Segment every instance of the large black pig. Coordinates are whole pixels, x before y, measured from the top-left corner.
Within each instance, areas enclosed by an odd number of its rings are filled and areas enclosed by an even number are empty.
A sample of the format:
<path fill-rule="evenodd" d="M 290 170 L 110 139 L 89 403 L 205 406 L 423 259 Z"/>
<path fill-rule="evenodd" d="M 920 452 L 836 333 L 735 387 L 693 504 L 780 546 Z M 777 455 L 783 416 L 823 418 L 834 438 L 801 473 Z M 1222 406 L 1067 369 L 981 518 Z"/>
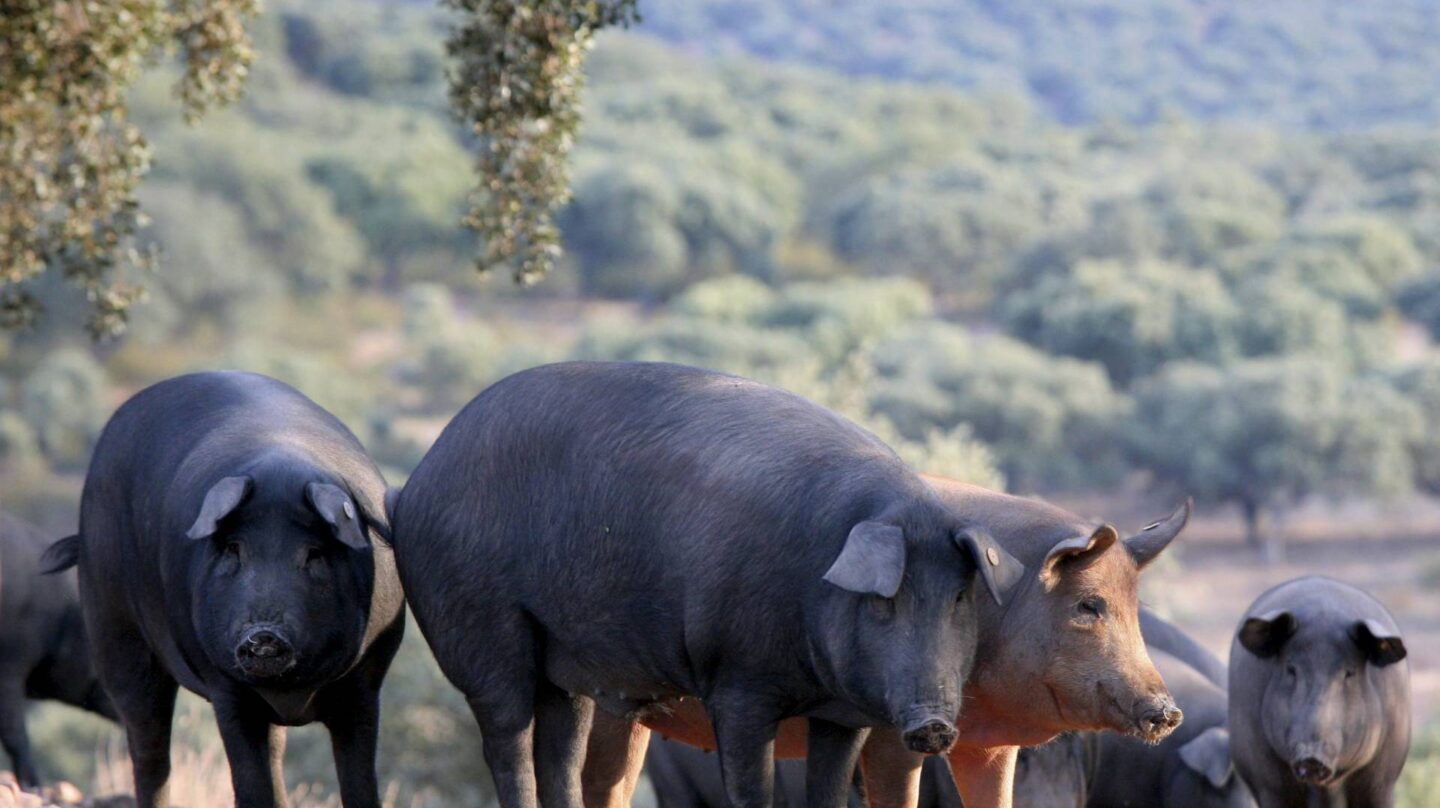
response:
<path fill-rule="evenodd" d="M 11 759 L 18 782 L 29 789 L 40 782 L 34 753 L 28 739 L 25 722 L 26 699 L 51 699 L 79 707 L 113 720 L 117 716 L 99 683 L 90 660 L 74 574 L 49 579 L 39 577 L 40 557 L 52 542 L 39 529 L 7 513 L 0 513 L 0 740 Z"/>
<path fill-rule="evenodd" d="M 221 372 L 186 375 L 150 386 L 126 402 L 109 421 L 95 449 L 82 496 L 79 536 L 57 543 L 45 558 L 51 570 L 78 563 L 82 607 L 98 673 L 127 731 L 140 807 L 166 806 L 170 732 L 177 682 L 213 703 L 240 808 L 285 805 L 282 766 L 285 727 L 320 721 L 330 730 L 345 807 L 379 806 L 375 767 L 380 683 L 403 635 L 403 601 L 389 547 L 380 539 L 389 531 L 383 508 L 385 482 L 357 440 L 338 420 L 288 385 L 252 373 Z"/>
<path fill-rule="evenodd" d="M 1411 712 L 1409 675 L 1405 644 L 1392 616 L 1377 600 L 1355 587 L 1325 577 L 1309 576 L 1283 583 L 1262 594 L 1244 614 L 1231 649 L 1229 716 L 1237 769 L 1254 790 L 1262 808 L 1333 806 L 1388 806 L 1394 803 L 1394 789 L 1409 749 Z"/>
<path fill-rule="evenodd" d="M 975 570 L 997 599 L 1024 569 L 986 535 L 947 510 L 925 483 L 874 436 L 810 401 L 745 379 L 682 366 L 644 363 L 568 363 L 528 370 L 502 380 L 477 397 L 448 425 L 400 494 L 393 513 L 397 562 L 416 618 L 447 677 L 465 694 L 481 727 L 486 757 L 504 808 L 582 806 L 581 765 L 593 705 L 633 719 L 679 698 L 700 697 L 716 726 L 726 797 L 735 807 L 770 805 L 774 738 L 779 719 L 810 716 L 807 786 L 810 805 L 844 805 L 866 726 L 897 725 L 912 750 L 935 754 L 954 741 L 963 685 L 975 651 Z"/>

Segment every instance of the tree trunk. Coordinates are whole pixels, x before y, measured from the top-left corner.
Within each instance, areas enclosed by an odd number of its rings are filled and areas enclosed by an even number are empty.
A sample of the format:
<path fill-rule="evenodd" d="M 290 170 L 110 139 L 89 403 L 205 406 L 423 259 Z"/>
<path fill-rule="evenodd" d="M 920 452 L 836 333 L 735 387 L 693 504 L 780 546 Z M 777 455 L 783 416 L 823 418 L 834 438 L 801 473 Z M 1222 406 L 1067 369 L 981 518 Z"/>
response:
<path fill-rule="evenodd" d="M 1242 510 L 1246 526 L 1246 541 L 1266 563 L 1278 563 L 1284 559 L 1284 541 L 1276 520 L 1268 519 L 1269 514 L 1263 504 L 1254 500 L 1246 499 L 1241 502 Z"/>

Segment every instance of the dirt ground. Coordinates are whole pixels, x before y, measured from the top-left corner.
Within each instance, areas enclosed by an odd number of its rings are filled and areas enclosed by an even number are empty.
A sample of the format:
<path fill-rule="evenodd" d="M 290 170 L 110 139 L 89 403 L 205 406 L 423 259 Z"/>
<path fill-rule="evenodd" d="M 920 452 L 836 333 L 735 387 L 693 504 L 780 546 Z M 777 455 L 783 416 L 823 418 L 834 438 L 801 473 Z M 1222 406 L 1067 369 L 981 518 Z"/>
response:
<path fill-rule="evenodd" d="M 1175 547 L 1175 555 L 1146 574 L 1143 599 L 1201 641 L 1224 661 L 1240 616 L 1252 601 L 1270 586 L 1308 574 L 1324 575 L 1355 585 L 1377 597 L 1396 616 L 1408 649 L 1417 727 L 1440 720 L 1440 505 L 1424 501 L 1389 505 L 1359 505 L 1340 508 L 1315 505 L 1287 517 L 1284 559 L 1267 564 L 1244 542 L 1241 521 L 1232 513 L 1199 511 Z M 1096 502 L 1063 502 L 1081 513 L 1106 513 L 1125 532 L 1163 514 L 1166 506 L 1138 507 L 1132 499 L 1116 513 Z"/>

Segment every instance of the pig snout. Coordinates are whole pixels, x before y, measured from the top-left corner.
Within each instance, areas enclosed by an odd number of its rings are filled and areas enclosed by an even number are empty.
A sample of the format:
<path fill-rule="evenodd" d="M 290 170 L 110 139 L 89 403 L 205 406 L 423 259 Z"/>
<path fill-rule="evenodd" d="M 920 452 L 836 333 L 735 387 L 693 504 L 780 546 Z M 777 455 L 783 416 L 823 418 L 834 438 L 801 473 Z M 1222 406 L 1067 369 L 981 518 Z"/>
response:
<path fill-rule="evenodd" d="M 245 674 L 259 678 L 268 678 L 282 675 L 295 666 L 296 661 L 293 647 L 282 631 L 276 626 L 257 626 L 246 631 L 235 650 L 236 663 Z"/>
<path fill-rule="evenodd" d="M 1137 711 L 1136 726 L 1137 734 L 1145 741 L 1152 744 L 1160 742 L 1182 723 L 1184 714 L 1168 694 L 1140 704 Z"/>
<path fill-rule="evenodd" d="M 912 751 L 928 755 L 938 754 L 947 751 L 958 737 L 958 732 L 952 722 L 939 718 L 932 717 L 909 724 L 903 732 L 903 741 L 906 747 Z"/>
<path fill-rule="evenodd" d="M 1292 769 L 1297 779 L 1303 783 L 1317 786 L 1326 784 L 1334 777 L 1334 768 L 1316 756 L 1307 756 L 1292 761 Z"/>

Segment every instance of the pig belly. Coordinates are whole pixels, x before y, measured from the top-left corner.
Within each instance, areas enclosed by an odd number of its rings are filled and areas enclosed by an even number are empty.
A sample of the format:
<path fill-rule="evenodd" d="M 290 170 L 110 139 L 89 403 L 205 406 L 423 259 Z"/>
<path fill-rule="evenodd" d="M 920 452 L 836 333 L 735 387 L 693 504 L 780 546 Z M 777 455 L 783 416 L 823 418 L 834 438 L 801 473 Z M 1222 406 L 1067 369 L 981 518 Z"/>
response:
<path fill-rule="evenodd" d="M 712 723 L 700 700 L 689 698 L 665 703 L 653 712 L 649 711 L 641 717 L 641 723 L 668 740 L 678 741 L 708 751 L 714 751 L 717 746 Z M 808 733 L 806 720 L 802 718 L 789 718 L 780 723 L 777 733 L 774 757 L 781 758 L 804 758 L 806 754 Z"/>

